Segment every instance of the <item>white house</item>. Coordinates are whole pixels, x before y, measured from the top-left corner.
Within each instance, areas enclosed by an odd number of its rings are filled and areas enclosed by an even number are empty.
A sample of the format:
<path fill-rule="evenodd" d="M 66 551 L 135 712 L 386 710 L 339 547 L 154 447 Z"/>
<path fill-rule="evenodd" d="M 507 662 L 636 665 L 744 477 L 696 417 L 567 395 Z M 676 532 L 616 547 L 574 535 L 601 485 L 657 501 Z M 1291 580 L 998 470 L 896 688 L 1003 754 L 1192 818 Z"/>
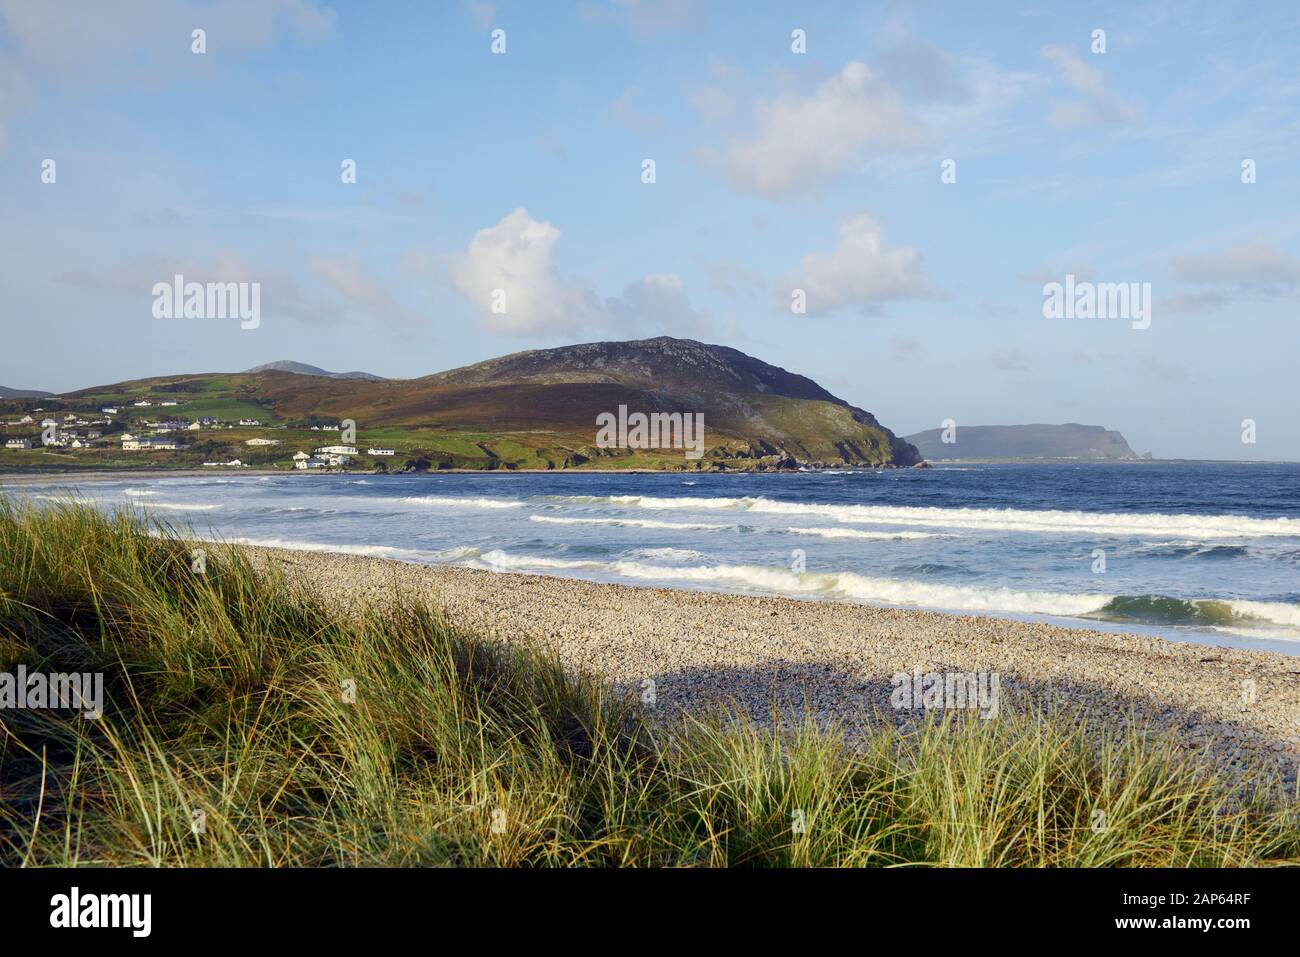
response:
<path fill-rule="evenodd" d="M 391 456 L 395 455 L 395 450 L 384 448 L 369 448 L 366 453 L 373 456 Z"/>
<path fill-rule="evenodd" d="M 357 447 L 342 445 L 336 445 L 334 446 L 327 446 L 318 448 L 314 450 L 317 455 L 326 454 L 335 455 L 354 456 L 358 454 Z"/>
<path fill-rule="evenodd" d="M 246 440 L 245 444 L 248 446 L 275 446 L 280 444 L 280 440 L 265 438 L 255 438 Z"/>
<path fill-rule="evenodd" d="M 101 408 L 101 412 L 108 415 L 114 415 L 119 412 L 119 408 L 110 406 Z"/>
<path fill-rule="evenodd" d="M 163 437 L 152 438 L 148 437 L 140 438 L 128 438 L 124 437 L 122 443 L 122 449 L 127 451 L 138 450 L 146 451 L 163 450 L 174 450 L 183 448 L 175 439 Z"/>
<path fill-rule="evenodd" d="M 8 449 L 28 449 L 32 448 L 32 443 L 30 439 L 26 438 L 13 438 L 6 441 L 5 446 Z"/>
<path fill-rule="evenodd" d="M 174 400 L 166 400 L 159 403 L 162 406 L 177 406 L 178 402 Z"/>
<path fill-rule="evenodd" d="M 258 420 L 254 419 L 242 419 L 238 422 L 240 426 L 255 427 L 260 427 L 262 423 Z"/>
<path fill-rule="evenodd" d="M 140 400 L 133 403 L 134 407 L 149 407 L 153 404 L 147 400 Z"/>
<path fill-rule="evenodd" d="M 294 453 L 293 459 L 295 462 L 304 461 L 312 457 L 307 453 L 301 451 Z"/>
<path fill-rule="evenodd" d="M 325 458 L 317 456 L 307 456 L 298 460 L 295 455 L 295 468 L 301 470 L 317 469 L 325 467 L 331 464 L 329 460 Z"/>
<path fill-rule="evenodd" d="M 41 428 L 57 427 L 59 423 L 54 418 L 45 418 L 40 422 Z"/>

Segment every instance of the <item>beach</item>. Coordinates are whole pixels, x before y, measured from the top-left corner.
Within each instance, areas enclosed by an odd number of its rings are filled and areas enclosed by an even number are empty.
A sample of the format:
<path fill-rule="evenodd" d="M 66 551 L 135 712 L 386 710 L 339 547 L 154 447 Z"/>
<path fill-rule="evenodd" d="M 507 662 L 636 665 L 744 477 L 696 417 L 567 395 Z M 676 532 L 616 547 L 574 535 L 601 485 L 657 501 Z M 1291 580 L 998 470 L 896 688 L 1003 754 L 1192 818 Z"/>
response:
<path fill-rule="evenodd" d="M 1016 707 L 1065 705 L 1099 728 L 1132 715 L 1174 733 L 1188 748 L 1206 748 L 1216 761 L 1239 772 L 1277 772 L 1293 788 L 1300 754 L 1300 665 L 1294 657 L 1032 622 L 843 603 L 639 587 L 445 566 L 435 567 L 363 556 L 250 547 L 247 552 L 263 567 L 276 567 L 345 614 L 399 599 L 429 602 L 460 628 L 505 642 L 548 649 L 569 667 L 602 677 L 644 701 L 646 688 L 653 688 L 653 710 L 666 717 L 716 706 L 734 707 L 755 723 L 790 722 L 806 712 L 821 724 L 839 724 L 849 735 L 875 721 L 916 721 L 919 712 L 890 707 L 893 675 L 914 672 L 977 672 L 998 674 L 1004 701 Z"/>

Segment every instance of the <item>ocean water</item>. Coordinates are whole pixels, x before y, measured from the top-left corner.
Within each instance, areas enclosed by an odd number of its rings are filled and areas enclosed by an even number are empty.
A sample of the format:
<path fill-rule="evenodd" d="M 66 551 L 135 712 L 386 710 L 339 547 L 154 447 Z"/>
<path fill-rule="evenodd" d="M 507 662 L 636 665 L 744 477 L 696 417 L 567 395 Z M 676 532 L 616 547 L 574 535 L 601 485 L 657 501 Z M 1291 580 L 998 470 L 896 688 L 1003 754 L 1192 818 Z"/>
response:
<path fill-rule="evenodd" d="M 763 594 L 1028 618 L 1300 655 L 1300 464 L 1153 464 L 937 467 L 929 470 L 841 471 L 789 474 L 602 474 L 218 475 L 7 487 L 40 503 L 72 498 L 145 511 L 206 538 L 303 549 L 334 550 L 413 561 L 634 584 Z"/>

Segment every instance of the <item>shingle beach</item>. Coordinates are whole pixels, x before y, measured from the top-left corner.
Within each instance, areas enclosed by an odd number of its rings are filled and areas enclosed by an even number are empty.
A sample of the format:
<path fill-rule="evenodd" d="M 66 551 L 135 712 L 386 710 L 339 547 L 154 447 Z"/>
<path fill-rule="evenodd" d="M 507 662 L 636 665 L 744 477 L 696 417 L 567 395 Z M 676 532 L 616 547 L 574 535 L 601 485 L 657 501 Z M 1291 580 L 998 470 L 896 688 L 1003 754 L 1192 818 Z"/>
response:
<path fill-rule="evenodd" d="M 1269 652 L 1240 650 L 1032 622 L 894 608 L 627 586 L 444 566 L 428 566 L 344 554 L 249 547 L 256 562 L 272 563 L 344 612 L 397 597 L 426 599 L 463 630 L 502 641 L 551 650 L 569 667 L 599 676 L 631 694 L 653 682 L 655 707 L 668 715 L 717 704 L 738 708 L 756 722 L 794 719 L 806 711 L 820 722 L 835 721 L 850 732 L 868 722 L 915 720 L 915 713 L 890 707 L 891 676 L 904 672 L 981 672 L 999 675 L 1003 697 L 1017 706 L 1036 704 L 1079 706 L 1095 718 L 1138 716 L 1172 732 L 1191 748 L 1207 747 L 1218 760 L 1239 768 L 1276 772 L 1292 788 L 1300 755 L 1300 659 Z"/>

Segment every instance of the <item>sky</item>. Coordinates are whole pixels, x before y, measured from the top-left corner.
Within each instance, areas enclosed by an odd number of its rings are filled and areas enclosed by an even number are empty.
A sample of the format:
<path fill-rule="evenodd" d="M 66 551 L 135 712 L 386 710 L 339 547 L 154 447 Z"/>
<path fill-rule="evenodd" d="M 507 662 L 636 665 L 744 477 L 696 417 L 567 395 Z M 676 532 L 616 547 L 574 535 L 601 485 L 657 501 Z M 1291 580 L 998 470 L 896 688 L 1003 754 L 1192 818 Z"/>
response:
<path fill-rule="evenodd" d="M 276 359 L 410 378 L 516 351 L 586 341 L 672 335 L 727 345 L 814 379 L 900 434 L 960 425 L 1080 422 L 1121 430 L 1136 450 L 1165 457 L 1300 461 L 1297 366 L 1300 344 L 1300 7 L 1291 2 L 1137 3 L 918 3 L 596 0 L 515 2 L 308 0 L 0 0 L 0 385 L 63 391 L 149 375 L 243 370 Z M 154 287 L 179 273 L 188 281 L 258 283 L 261 313 L 255 328 L 228 318 L 157 318 Z M 1150 284 L 1149 321 L 1043 315 L 1046 285 L 1082 282 Z"/>

